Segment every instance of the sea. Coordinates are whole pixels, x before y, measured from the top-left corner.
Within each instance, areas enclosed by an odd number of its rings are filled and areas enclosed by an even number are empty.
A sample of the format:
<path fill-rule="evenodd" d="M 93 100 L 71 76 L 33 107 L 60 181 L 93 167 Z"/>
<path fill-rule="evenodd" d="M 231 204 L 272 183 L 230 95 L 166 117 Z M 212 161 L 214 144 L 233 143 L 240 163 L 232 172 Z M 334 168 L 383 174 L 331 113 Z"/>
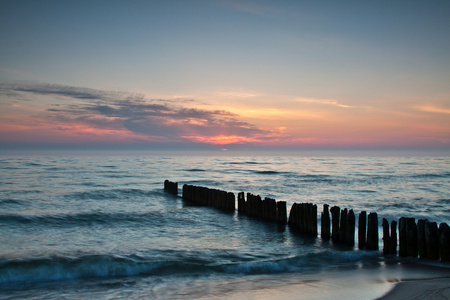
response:
<path fill-rule="evenodd" d="M 383 256 L 381 219 L 392 221 L 404 216 L 450 224 L 450 153 L 341 151 L 253 152 L 213 151 L 208 152 L 98 151 L 1 151 L 0 156 L 0 299 L 375 299 L 383 295 L 398 281 L 422 278 L 450 277 L 450 264 L 424 259 Z M 354 247 L 335 244 L 320 237 L 303 236 L 285 225 L 260 220 L 239 213 L 192 205 L 181 198 L 182 184 L 197 185 L 237 193 L 242 191 L 287 202 L 288 214 L 292 203 L 317 203 L 319 214 L 324 204 L 361 211 L 377 212 L 379 220 L 380 251 L 357 250 L 357 233 Z M 179 183 L 179 196 L 166 193 L 163 188 L 165 179 Z"/>

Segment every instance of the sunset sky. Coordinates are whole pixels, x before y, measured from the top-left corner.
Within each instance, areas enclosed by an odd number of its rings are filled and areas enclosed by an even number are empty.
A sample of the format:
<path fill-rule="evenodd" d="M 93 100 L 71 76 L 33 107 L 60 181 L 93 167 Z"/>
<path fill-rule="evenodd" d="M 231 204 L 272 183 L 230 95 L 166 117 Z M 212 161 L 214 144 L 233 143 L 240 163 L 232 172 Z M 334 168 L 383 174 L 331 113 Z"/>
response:
<path fill-rule="evenodd" d="M 244 1 L 232 0 L 134 1 L 0 0 L 0 148 L 53 148 L 226 149 L 370 149 L 389 148 L 450 149 L 450 0 L 411 1 Z"/>

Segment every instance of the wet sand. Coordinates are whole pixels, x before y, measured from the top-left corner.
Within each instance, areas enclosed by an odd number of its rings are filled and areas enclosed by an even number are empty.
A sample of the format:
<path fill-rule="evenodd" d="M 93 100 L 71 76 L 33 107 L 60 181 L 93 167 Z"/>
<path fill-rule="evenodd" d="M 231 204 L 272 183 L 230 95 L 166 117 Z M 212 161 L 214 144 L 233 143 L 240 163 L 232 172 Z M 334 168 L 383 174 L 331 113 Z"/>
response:
<path fill-rule="evenodd" d="M 402 281 L 396 284 L 393 289 L 389 291 L 386 295 L 378 299 L 382 300 L 401 299 L 431 299 L 435 300 L 446 299 L 450 299 L 450 277 L 445 278 L 430 279 L 412 280 L 408 280 Z"/>

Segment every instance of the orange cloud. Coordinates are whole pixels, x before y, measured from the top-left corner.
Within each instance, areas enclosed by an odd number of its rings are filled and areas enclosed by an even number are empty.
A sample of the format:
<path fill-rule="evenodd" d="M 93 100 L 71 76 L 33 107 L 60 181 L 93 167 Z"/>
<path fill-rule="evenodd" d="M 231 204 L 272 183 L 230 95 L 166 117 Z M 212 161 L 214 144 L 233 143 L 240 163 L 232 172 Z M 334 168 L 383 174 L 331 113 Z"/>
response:
<path fill-rule="evenodd" d="M 182 136 L 182 137 L 194 142 L 200 143 L 204 143 L 218 145 L 224 145 L 240 143 L 247 143 L 258 142 L 258 140 L 254 138 L 250 137 L 240 136 L 234 135 L 228 136 L 222 135 L 218 135 L 220 136 Z"/>
<path fill-rule="evenodd" d="M 304 98 L 297 98 L 296 101 L 298 102 L 309 103 L 326 105 L 330 105 L 343 108 L 351 108 L 352 106 L 340 103 L 340 102 L 334 99 L 322 99 Z"/>
<path fill-rule="evenodd" d="M 430 112 L 439 113 L 450 114 L 450 109 L 444 108 L 439 107 L 431 105 L 422 105 L 414 107 L 416 108 L 416 109 L 421 111 Z"/>

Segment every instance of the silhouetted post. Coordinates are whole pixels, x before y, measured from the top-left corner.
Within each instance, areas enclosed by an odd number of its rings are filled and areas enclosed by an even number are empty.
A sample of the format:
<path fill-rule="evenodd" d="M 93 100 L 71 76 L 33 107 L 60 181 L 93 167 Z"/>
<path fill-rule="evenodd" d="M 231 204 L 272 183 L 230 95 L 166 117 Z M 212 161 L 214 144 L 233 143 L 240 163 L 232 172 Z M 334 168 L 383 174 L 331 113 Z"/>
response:
<path fill-rule="evenodd" d="M 395 255 L 397 252 L 397 223 L 396 221 L 392 221 L 391 224 L 390 242 L 390 253 Z"/>
<path fill-rule="evenodd" d="M 176 182 L 172 182 L 168 180 L 165 180 L 164 183 L 164 190 L 171 194 L 176 195 L 178 195 L 178 183 Z"/>
<path fill-rule="evenodd" d="M 293 203 L 292 207 L 291 207 L 289 215 L 288 224 L 294 228 L 298 227 L 297 226 L 298 212 L 298 206 L 300 206 L 296 203 Z"/>
<path fill-rule="evenodd" d="M 298 207 L 299 211 L 298 220 L 298 228 L 299 232 L 303 233 L 305 232 L 306 224 L 306 220 L 307 216 L 306 211 L 306 207 L 305 203 L 300 203 Z"/>
<path fill-rule="evenodd" d="M 277 203 L 275 199 L 270 198 L 266 198 L 267 203 L 266 203 L 268 208 L 267 209 L 267 218 L 272 221 L 276 221 L 277 219 Z"/>
<path fill-rule="evenodd" d="M 345 208 L 341 210 L 340 222 L 339 231 L 339 241 L 344 243 L 346 242 L 345 237 L 347 229 L 347 217 L 348 213 L 347 208 Z"/>
<path fill-rule="evenodd" d="M 324 204 L 323 207 L 323 211 L 321 214 L 321 237 L 324 239 L 330 239 L 330 221 L 329 206 L 328 204 Z"/>
<path fill-rule="evenodd" d="M 315 204 L 313 205 L 312 206 L 312 213 L 311 220 L 312 224 L 311 229 L 311 235 L 317 238 L 318 230 L 317 224 L 318 226 L 317 217 L 317 205 Z"/>
<path fill-rule="evenodd" d="M 447 223 L 441 223 L 439 226 L 439 252 L 441 260 L 441 261 L 445 262 L 449 262 L 450 260 L 450 229 Z"/>
<path fill-rule="evenodd" d="M 421 219 L 419 219 L 417 223 L 418 241 L 418 249 L 419 257 L 422 258 L 426 258 L 428 257 L 427 250 L 425 234 L 425 224 L 427 220 Z"/>
<path fill-rule="evenodd" d="M 286 224 L 287 220 L 287 214 L 286 201 L 281 201 L 277 202 L 277 222 L 281 223 Z"/>
<path fill-rule="evenodd" d="M 390 244 L 391 240 L 389 231 L 389 221 L 388 223 L 387 219 L 384 218 L 382 219 L 383 235 L 383 254 L 386 255 L 390 254 L 390 250 L 391 248 Z"/>
<path fill-rule="evenodd" d="M 362 211 L 359 215 L 358 234 L 358 245 L 359 249 L 364 249 L 366 244 L 366 224 L 367 216 L 366 211 Z"/>
<path fill-rule="evenodd" d="M 428 258 L 433 259 L 439 259 L 439 243 L 438 230 L 437 223 L 435 222 L 430 222 L 426 221 L 425 224 L 425 235 L 427 250 L 427 254 Z"/>
<path fill-rule="evenodd" d="M 377 250 L 379 249 L 378 240 L 378 218 L 377 213 L 369 213 L 368 217 L 367 236 L 366 248 L 369 250 Z"/>
<path fill-rule="evenodd" d="M 335 242 L 339 242 L 339 225 L 340 211 L 340 207 L 336 206 L 332 206 L 330 210 L 332 217 L 332 241 Z"/>
<path fill-rule="evenodd" d="M 244 192 L 239 192 L 238 195 L 238 211 L 241 212 L 246 212 L 246 205 L 245 196 Z"/>
<path fill-rule="evenodd" d="M 417 257 L 418 251 L 417 229 L 417 226 L 414 218 L 407 218 L 406 228 L 407 234 L 407 256 Z"/>
<path fill-rule="evenodd" d="M 404 257 L 408 256 L 407 255 L 407 243 L 406 224 L 406 219 L 405 217 L 401 217 L 399 220 L 399 256 Z"/>
<path fill-rule="evenodd" d="M 228 195 L 228 200 L 227 209 L 230 210 L 235 210 L 236 201 L 235 200 L 235 194 L 231 192 L 229 192 Z"/>
<path fill-rule="evenodd" d="M 256 196 L 250 193 L 247 193 L 247 197 L 248 213 L 250 216 L 254 216 L 260 218 L 262 217 L 262 201 L 260 195 Z"/>
<path fill-rule="evenodd" d="M 348 212 L 347 219 L 346 239 L 346 244 L 350 245 L 348 246 L 352 246 L 354 245 L 355 233 L 355 215 L 352 209 Z"/>

